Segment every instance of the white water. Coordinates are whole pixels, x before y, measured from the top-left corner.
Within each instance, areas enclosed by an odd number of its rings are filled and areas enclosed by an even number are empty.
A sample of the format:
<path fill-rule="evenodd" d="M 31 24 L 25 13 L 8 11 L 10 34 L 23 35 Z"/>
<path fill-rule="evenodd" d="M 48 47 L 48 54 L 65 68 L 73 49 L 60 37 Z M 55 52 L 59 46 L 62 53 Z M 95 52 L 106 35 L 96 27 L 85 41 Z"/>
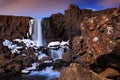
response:
<path fill-rule="evenodd" d="M 58 59 L 62 59 L 62 54 L 64 53 L 64 49 L 60 48 L 58 50 L 50 49 L 49 52 L 52 59 L 53 57 L 53 61 L 57 60 Z"/>
<path fill-rule="evenodd" d="M 33 29 L 32 40 L 37 43 L 37 46 L 43 46 L 42 39 L 42 30 L 41 23 L 41 19 L 34 19 L 34 24 Z"/>
<path fill-rule="evenodd" d="M 27 76 L 46 76 L 48 78 L 45 80 L 50 80 L 51 78 L 55 78 L 60 76 L 60 72 L 59 71 L 55 71 L 51 69 L 54 67 L 46 67 L 46 69 L 44 69 L 41 71 L 31 71 L 31 73 Z"/>

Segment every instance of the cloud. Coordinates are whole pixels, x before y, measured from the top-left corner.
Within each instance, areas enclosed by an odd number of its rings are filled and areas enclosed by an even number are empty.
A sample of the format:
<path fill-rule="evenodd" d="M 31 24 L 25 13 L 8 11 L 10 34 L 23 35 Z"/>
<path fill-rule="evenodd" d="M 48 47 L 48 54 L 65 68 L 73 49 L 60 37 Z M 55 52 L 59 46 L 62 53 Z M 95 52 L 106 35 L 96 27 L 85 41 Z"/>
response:
<path fill-rule="evenodd" d="M 99 4 L 97 5 L 104 7 L 105 8 L 116 7 L 120 5 L 120 0 L 101 0 Z"/>
<path fill-rule="evenodd" d="M 53 13 L 62 12 L 64 12 L 65 9 L 67 9 L 68 5 L 76 2 L 77 1 L 81 1 L 79 0 L 74 1 L 76 0 L 0 0 L 0 14 L 5 15 L 22 15 L 35 17 L 38 16 L 43 17 L 41 16 L 45 17 L 43 16 L 48 16 Z"/>

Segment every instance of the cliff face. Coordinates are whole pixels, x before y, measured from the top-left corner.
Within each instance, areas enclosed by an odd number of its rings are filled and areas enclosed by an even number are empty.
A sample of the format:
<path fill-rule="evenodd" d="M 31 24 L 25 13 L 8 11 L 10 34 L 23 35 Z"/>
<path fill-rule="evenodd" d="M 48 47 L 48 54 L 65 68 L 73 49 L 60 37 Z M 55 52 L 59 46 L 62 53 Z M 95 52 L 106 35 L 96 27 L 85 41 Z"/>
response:
<path fill-rule="evenodd" d="M 17 16 L 19 17 L 15 16 L 2 16 L 1 14 L 0 19 L 0 31 L 1 35 L 0 33 L 0 38 L 4 40 L 5 39 L 10 39 L 10 40 L 18 38 L 27 37 L 27 33 L 29 32 L 29 23 L 30 17 L 25 17 Z"/>
<path fill-rule="evenodd" d="M 73 58 L 72 62 L 68 68 L 64 69 L 61 73 L 61 75 L 60 80 L 114 80 L 119 80 L 120 78 L 120 66 L 119 68 L 120 62 L 120 38 L 120 7 L 118 8 L 113 8 L 100 11 L 94 11 L 96 12 L 89 10 L 82 10 L 78 8 L 78 7 L 74 5 L 70 5 L 68 9 L 66 10 L 64 16 L 63 14 L 61 18 L 58 17 L 58 14 L 55 14 L 53 20 L 53 14 L 51 17 L 49 22 L 51 30 L 52 30 L 50 35 L 55 35 L 51 37 L 55 39 L 53 40 L 65 39 L 65 38 L 71 42 L 73 55 L 71 55 L 72 60 Z M 57 33 L 58 36 L 58 34 L 61 36 L 55 37 Z M 60 31 L 65 34 L 60 34 L 59 31 Z M 62 29 L 63 31 L 63 32 L 61 31 Z"/>
<path fill-rule="evenodd" d="M 86 16 L 91 16 L 88 14 L 92 14 L 92 10 L 88 10 L 86 9 L 82 10 L 78 8 L 78 7 L 74 5 L 70 5 L 68 9 L 69 10 L 65 10 L 65 14 L 64 15 L 60 13 L 54 14 L 52 15 L 48 18 L 46 19 L 45 17 L 42 21 L 42 25 L 44 26 L 42 26 L 44 30 L 43 36 L 45 36 L 47 40 L 47 43 L 51 41 L 53 41 L 60 40 L 58 41 L 65 40 L 72 40 L 73 38 L 74 37 L 80 35 L 81 35 L 81 30 L 80 32 L 78 23 L 81 22 L 82 19 Z M 49 25 L 46 25 L 47 24 Z"/>
<path fill-rule="evenodd" d="M 73 5 L 70 5 L 68 9 L 66 10 L 65 11 L 65 16 L 64 14 L 65 22 L 65 26 L 66 34 L 68 38 L 68 39 L 72 40 L 73 38 L 74 37 L 82 34 L 81 33 L 81 32 L 79 28 L 79 25 L 78 25 L 84 17 L 85 16 L 89 16 L 87 15 L 92 13 L 92 10 L 86 10 L 88 9 L 84 10 L 80 10 L 77 6 Z"/>
<path fill-rule="evenodd" d="M 72 61 L 75 63 L 71 63 L 70 67 L 64 70 L 63 71 L 61 75 L 60 80 L 98 80 L 109 80 L 107 79 L 114 80 L 119 80 L 120 78 L 120 66 L 119 68 L 120 62 L 120 41 L 120 8 L 116 9 L 109 9 L 104 11 L 94 12 L 92 14 L 88 14 L 91 16 L 86 17 L 78 23 L 79 27 L 78 29 L 81 31 L 81 35 L 74 37 L 74 39 L 72 41 L 72 48 L 75 55 L 76 53 L 76 59 Z M 76 76 L 72 76 L 74 74 L 78 75 Z M 69 75 L 71 75 L 71 76 L 70 78 Z M 75 24 L 77 24 L 76 22 Z"/>
<path fill-rule="evenodd" d="M 26 47 L 25 44 L 21 43 L 19 43 L 16 41 L 13 42 L 13 40 L 19 38 L 17 39 L 27 38 L 27 33 L 29 33 L 29 20 L 31 19 L 30 17 L 12 16 L 0 16 L 0 76 L 1 74 L 0 78 L 2 76 L 9 76 L 13 77 L 11 75 L 17 74 L 21 72 L 21 71 L 24 67 L 29 66 L 36 60 L 38 59 L 35 57 L 33 49 L 29 48 L 29 49 L 24 48 Z M 16 48 L 16 47 L 21 45 L 22 47 L 23 45 L 23 49 L 20 49 L 21 52 L 18 55 L 16 51 L 16 53 L 13 53 L 11 52 L 12 48 L 7 48 L 9 47 L 3 46 L 3 42 L 6 38 L 7 39 L 11 41 L 10 44 L 12 44 L 13 47 Z M 26 55 L 23 58 L 22 54 Z M 9 42 L 5 43 L 8 44 L 9 44 Z M 11 47 L 11 45 L 9 46 L 10 47 Z M 11 43 L 12 42 L 14 43 Z"/>

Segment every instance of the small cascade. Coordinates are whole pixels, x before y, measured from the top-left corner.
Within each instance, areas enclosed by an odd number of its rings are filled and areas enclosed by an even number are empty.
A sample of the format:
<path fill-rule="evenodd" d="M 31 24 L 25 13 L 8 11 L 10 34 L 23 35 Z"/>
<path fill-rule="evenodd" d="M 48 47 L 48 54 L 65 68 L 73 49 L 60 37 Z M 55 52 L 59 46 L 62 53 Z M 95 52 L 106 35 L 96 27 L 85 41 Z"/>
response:
<path fill-rule="evenodd" d="M 42 30 L 41 23 L 41 19 L 34 19 L 33 32 L 32 36 L 32 40 L 37 43 L 37 46 L 43 46 L 42 39 Z"/>
<path fill-rule="evenodd" d="M 54 59 L 52 60 L 55 61 L 58 59 L 62 59 L 62 54 L 64 53 L 64 49 L 60 48 L 58 50 L 52 49 L 49 50 L 50 57 Z"/>

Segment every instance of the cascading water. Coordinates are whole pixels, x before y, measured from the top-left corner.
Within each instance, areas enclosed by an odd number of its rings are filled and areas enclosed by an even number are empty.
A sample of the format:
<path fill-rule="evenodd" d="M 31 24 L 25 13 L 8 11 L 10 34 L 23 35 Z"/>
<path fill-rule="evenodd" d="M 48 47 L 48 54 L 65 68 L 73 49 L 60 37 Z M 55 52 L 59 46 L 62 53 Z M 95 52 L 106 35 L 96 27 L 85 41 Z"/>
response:
<path fill-rule="evenodd" d="M 41 19 L 34 19 L 33 30 L 32 36 L 32 40 L 37 43 L 37 46 L 43 46 L 42 39 L 42 30 L 41 23 Z"/>
<path fill-rule="evenodd" d="M 53 61 L 56 61 L 58 59 L 62 59 L 62 54 L 64 53 L 64 49 L 60 48 L 58 50 L 50 49 L 49 52 L 52 59 L 53 57 Z"/>

